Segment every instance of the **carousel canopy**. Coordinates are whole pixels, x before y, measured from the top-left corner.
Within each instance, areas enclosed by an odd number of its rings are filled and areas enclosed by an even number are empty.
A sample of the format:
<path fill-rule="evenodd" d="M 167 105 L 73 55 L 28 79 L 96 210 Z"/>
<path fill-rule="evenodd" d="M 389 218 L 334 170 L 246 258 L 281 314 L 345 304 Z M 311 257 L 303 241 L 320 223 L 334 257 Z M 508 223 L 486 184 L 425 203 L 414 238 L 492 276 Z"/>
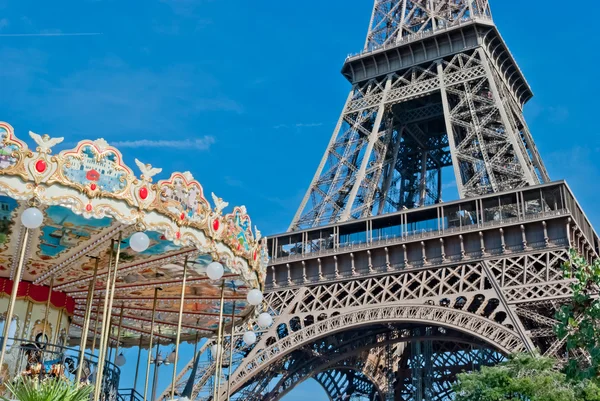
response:
<path fill-rule="evenodd" d="M 262 289 L 267 261 L 266 243 L 257 230 L 253 232 L 251 222 L 244 207 L 234 207 L 230 213 L 223 212 L 229 204 L 212 194 L 214 208 L 205 197 L 202 187 L 189 172 L 172 174 L 168 179 L 153 182 L 153 177 L 162 171 L 135 159 L 141 174 L 138 178 L 123 161 L 121 153 L 102 139 L 81 141 L 75 148 L 52 155 L 52 148 L 63 140 L 29 133 L 37 145 L 36 151 L 29 150 L 25 143 L 16 138 L 10 125 L 0 122 L 0 278 L 12 279 L 19 257 L 25 229 L 18 218 L 24 210 L 33 205 L 43 211 L 44 219 L 41 228 L 31 231 L 26 245 L 22 285 L 49 286 L 53 280 L 54 291 L 66 294 L 66 302 L 74 303 L 70 336 L 79 338 L 86 306 L 88 289 L 98 262 L 93 303 L 90 339 L 94 330 L 97 310 L 102 316 L 102 302 L 106 288 L 111 245 L 115 250 L 121 237 L 120 254 L 111 323 L 116 327 L 121 320 L 122 328 L 121 342 L 125 345 L 138 345 L 140 337 L 149 335 L 155 288 L 159 288 L 155 319 L 155 341 L 168 342 L 175 340 L 179 309 L 184 260 L 188 260 L 188 269 L 181 340 L 191 341 L 200 337 L 213 335 L 217 328 L 221 287 L 225 282 L 224 311 L 229 323 L 233 313 L 237 323 L 252 311 L 246 300 L 247 290 L 254 288 Z M 151 240 L 148 249 L 138 254 L 129 247 L 129 238 L 138 231 L 144 231 Z M 222 280 L 212 281 L 206 274 L 206 266 L 213 261 L 220 261 L 226 269 Z"/>

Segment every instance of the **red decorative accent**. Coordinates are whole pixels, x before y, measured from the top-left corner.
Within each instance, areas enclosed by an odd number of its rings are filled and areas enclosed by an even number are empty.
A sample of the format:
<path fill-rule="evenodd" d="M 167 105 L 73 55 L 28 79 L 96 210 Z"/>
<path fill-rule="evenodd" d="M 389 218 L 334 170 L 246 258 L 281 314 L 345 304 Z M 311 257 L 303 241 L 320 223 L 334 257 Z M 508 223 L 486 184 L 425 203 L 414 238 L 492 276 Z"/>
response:
<path fill-rule="evenodd" d="M 45 303 L 47 302 L 50 290 L 48 286 L 35 285 L 29 282 L 23 281 L 19 283 L 19 287 L 17 293 L 17 299 L 28 299 L 37 303 Z M 52 291 L 50 295 L 50 302 L 52 306 L 58 309 L 66 309 L 68 315 L 71 316 L 74 314 L 75 306 L 75 300 L 62 292 L 56 291 Z M 5 295 L 9 297 L 12 291 L 13 285 L 13 281 L 6 278 L 0 278 L 0 294 Z"/>
<path fill-rule="evenodd" d="M 86 207 L 86 211 L 90 212 L 92 210 L 92 206 L 91 204 L 87 204 Z"/>
<path fill-rule="evenodd" d="M 179 239 L 181 238 L 181 233 L 179 232 L 176 233 L 176 238 Z"/>
<path fill-rule="evenodd" d="M 142 200 L 145 200 L 148 196 L 148 189 L 145 187 L 141 187 L 139 191 L 139 195 Z"/>
<path fill-rule="evenodd" d="M 238 251 L 241 250 L 242 247 L 241 244 L 238 243 L 237 249 Z"/>
<path fill-rule="evenodd" d="M 255 250 L 253 254 L 253 258 L 256 262 L 257 258 L 257 253 Z"/>
<path fill-rule="evenodd" d="M 42 173 L 46 170 L 47 166 L 45 161 L 40 159 L 35 164 L 35 168 L 38 173 Z"/>
<path fill-rule="evenodd" d="M 91 181 L 98 181 L 100 178 L 100 173 L 95 170 L 91 170 L 86 173 L 86 178 Z"/>
<path fill-rule="evenodd" d="M 220 224 L 218 219 L 215 219 L 213 222 L 213 229 L 214 231 L 218 231 Z"/>
<path fill-rule="evenodd" d="M 181 213 L 180 218 L 182 220 L 186 219 L 185 218 L 185 214 L 183 213 Z"/>
<path fill-rule="evenodd" d="M 97 186 L 95 183 L 92 183 L 90 186 L 91 190 L 94 190 L 92 191 L 96 190 Z"/>

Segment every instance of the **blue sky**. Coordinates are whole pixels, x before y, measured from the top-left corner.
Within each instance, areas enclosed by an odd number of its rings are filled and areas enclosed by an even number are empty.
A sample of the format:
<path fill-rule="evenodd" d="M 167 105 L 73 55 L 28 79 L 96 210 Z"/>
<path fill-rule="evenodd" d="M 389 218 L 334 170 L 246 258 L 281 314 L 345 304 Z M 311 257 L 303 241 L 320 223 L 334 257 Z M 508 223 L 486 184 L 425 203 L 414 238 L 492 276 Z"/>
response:
<path fill-rule="evenodd" d="M 324 151 L 350 86 L 339 72 L 345 57 L 362 49 L 372 6 L 372 0 L 305 0 L 301 2 L 194 0 L 58 0 L 51 2 L 28 0 L 0 0 L 0 119 L 12 123 L 18 136 L 28 140 L 27 131 L 65 137 L 65 144 L 100 137 L 121 148 L 129 165 L 134 167 L 133 157 L 162 168 L 165 172 L 190 170 L 208 192 L 212 191 L 232 204 L 246 204 L 253 220 L 265 235 L 285 231 Z M 492 2 L 494 18 L 536 95 L 524 111 L 532 133 L 553 180 L 566 178 L 594 225 L 600 228 L 600 211 L 596 208 L 600 170 L 600 139 L 597 114 L 600 84 L 595 75 L 600 56 L 592 50 L 591 39 L 598 38 L 597 25 L 576 19 L 556 19 L 565 2 L 554 0 L 518 2 Z M 318 386 L 306 383 L 287 397 L 286 401 L 304 400 L 309 394 L 316 401 L 326 398 Z M 587 13 L 592 16 L 600 10 L 597 2 L 588 2 Z M 88 36 L 64 36 L 73 33 L 101 33 Z M 39 36 L 9 36 L 16 34 L 35 34 Z"/>

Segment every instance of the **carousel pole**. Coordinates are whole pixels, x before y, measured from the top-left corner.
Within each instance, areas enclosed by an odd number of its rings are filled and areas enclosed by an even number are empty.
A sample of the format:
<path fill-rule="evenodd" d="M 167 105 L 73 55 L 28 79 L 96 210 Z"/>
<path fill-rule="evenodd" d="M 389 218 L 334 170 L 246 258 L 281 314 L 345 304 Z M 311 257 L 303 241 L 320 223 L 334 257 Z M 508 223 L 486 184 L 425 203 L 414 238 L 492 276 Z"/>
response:
<path fill-rule="evenodd" d="M 109 324 L 107 324 L 104 334 L 105 338 L 104 343 L 105 350 L 104 351 L 104 357 L 106 357 L 106 353 L 110 343 L 110 330 L 112 327 L 110 324 L 112 318 L 112 311 L 114 299 L 114 295 L 116 286 L 116 281 L 119 264 L 120 255 L 122 240 L 122 234 L 120 234 L 117 243 L 117 247 L 116 254 L 114 262 L 114 266 L 110 291 L 109 296 L 109 301 L 107 311 L 106 310 L 107 316 L 106 320 Z"/>
<path fill-rule="evenodd" d="M 97 276 L 98 267 L 100 258 L 98 257 L 89 257 L 95 260 L 94 267 L 93 279 L 89 283 L 85 314 L 84 317 L 84 321 L 82 329 L 82 333 L 79 352 L 79 361 L 76 378 L 76 383 L 80 383 L 83 366 L 83 362 L 85 357 L 85 348 L 86 348 L 91 315 L 93 300 L 93 295 L 95 288 L 95 283 Z"/>
<path fill-rule="evenodd" d="M 108 354 L 106 360 L 107 361 L 109 361 L 113 359 L 113 351 L 116 347 L 111 347 L 111 339 L 114 339 L 115 331 L 115 327 L 111 325 L 110 332 L 108 336 L 107 343 L 107 349 L 106 353 Z"/>
<path fill-rule="evenodd" d="M 8 339 L 9 331 L 14 311 L 15 304 L 24 264 L 29 236 L 29 230 L 39 228 L 43 222 L 43 213 L 34 206 L 35 202 L 35 198 L 30 201 L 31 207 L 28 208 L 21 214 L 20 219 L 25 229 L 21 246 L 21 252 L 13 280 L 13 284 L 4 326 L 2 342 L 0 349 L 0 371 L 2 370 Z"/>
<path fill-rule="evenodd" d="M 171 399 L 174 399 L 175 395 L 175 384 L 176 378 L 177 366 L 179 355 L 180 338 L 184 305 L 187 273 L 188 259 L 186 255 L 184 262 L 183 275 L 181 291 L 180 300 L 180 304 L 176 337 L 175 356 L 173 370 L 171 389 Z"/>
<path fill-rule="evenodd" d="M 153 401 L 155 400 L 155 393 L 157 385 L 158 379 L 158 372 L 160 365 L 158 359 L 160 352 L 159 347 L 160 349 L 160 340 L 158 340 L 157 343 L 157 348 L 154 361 L 153 383 L 152 386 L 151 396 L 150 400 Z M 159 332 L 160 334 L 160 329 Z"/>
<path fill-rule="evenodd" d="M 225 280 L 223 280 L 221 288 L 220 308 L 217 339 L 217 348 L 216 346 L 217 354 L 215 360 L 215 379 L 213 394 L 213 401 L 218 401 L 217 396 L 219 388 L 220 380 L 220 365 L 222 362 L 222 357 L 221 357 L 223 353 L 221 349 L 221 341 L 223 325 L 224 294 L 225 286 Z"/>
<path fill-rule="evenodd" d="M 108 303 L 108 299 L 112 274 L 112 264 L 114 244 L 115 240 L 111 239 L 110 251 L 109 256 L 109 262 L 107 271 L 107 275 L 105 284 L 105 288 L 104 301 L 102 309 L 102 321 L 100 324 L 100 342 L 98 350 L 99 352 L 98 367 L 100 363 L 100 358 L 102 353 L 104 337 L 103 334 L 107 324 L 106 321 L 106 316 Z M 99 298 L 98 307 L 96 314 L 99 319 L 100 307 L 100 300 Z"/>
<path fill-rule="evenodd" d="M 42 332 L 42 338 L 45 342 L 46 332 L 46 328 L 48 324 L 49 311 L 50 307 L 51 295 L 53 290 L 54 284 L 54 275 L 52 275 L 49 289 L 48 298 L 46 303 L 46 307 L 44 317 L 44 324 Z M 58 326 L 57 329 L 58 331 Z"/>
<path fill-rule="evenodd" d="M 148 359 L 146 373 L 144 389 L 144 394 L 143 401 L 147 401 L 147 393 L 149 381 L 150 369 L 151 361 L 152 357 L 153 333 L 155 321 L 155 314 L 157 305 L 157 301 L 158 291 L 161 289 L 158 287 L 155 288 L 154 297 L 151 324 L 150 331 L 150 335 L 148 351 Z"/>
<path fill-rule="evenodd" d="M 137 387 L 137 383 L 139 370 L 141 356 L 141 352 L 143 340 L 143 336 L 144 335 L 140 334 L 140 339 L 138 349 L 136 368 L 134 378 L 133 387 L 134 391 Z"/>
<path fill-rule="evenodd" d="M 96 303 L 96 317 L 95 321 L 93 338 L 91 350 L 91 353 L 93 356 L 96 348 L 97 331 L 98 331 L 100 304 L 100 296 L 98 296 L 98 299 Z"/>
<path fill-rule="evenodd" d="M 124 303 L 122 303 L 120 312 L 119 321 L 117 329 L 117 340 L 115 350 L 115 354 L 114 363 L 116 363 L 116 359 L 119 354 L 120 343 L 121 335 L 121 331 L 123 318 L 124 310 Z"/>
<path fill-rule="evenodd" d="M 116 268 L 113 275 L 112 273 L 113 252 L 115 240 L 113 238 L 111 242 L 109 262 L 103 314 L 102 329 L 100 335 L 100 343 L 98 361 L 98 369 L 96 373 L 96 383 L 94 391 L 94 401 L 99 401 L 102 388 L 104 367 L 105 363 L 106 353 L 110 338 L 111 317 L 111 313 L 113 295 L 111 291 L 114 287 L 116 280 Z M 120 233 L 117 247 L 117 251 L 115 259 L 115 266 L 118 267 L 118 263 L 121 241 L 121 235 Z"/>
<path fill-rule="evenodd" d="M 63 311 L 62 309 L 58 311 L 57 321 L 56 326 L 56 330 L 53 337 L 52 344 L 58 344 L 59 337 L 60 333 Z"/>
<path fill-rule="evenodd" d="M 227 401 L 231 400 L 230 399 L 230 395 L 231 383 L 230 379 L 231 375 L 233 359 L 234 343 L 234 339 L 235 317 L 235 312 L 236 300 L 233 301 L 233 306 L 231 326 L 230 343 L 230 356 L 228 369 L 227 392 Z"/>

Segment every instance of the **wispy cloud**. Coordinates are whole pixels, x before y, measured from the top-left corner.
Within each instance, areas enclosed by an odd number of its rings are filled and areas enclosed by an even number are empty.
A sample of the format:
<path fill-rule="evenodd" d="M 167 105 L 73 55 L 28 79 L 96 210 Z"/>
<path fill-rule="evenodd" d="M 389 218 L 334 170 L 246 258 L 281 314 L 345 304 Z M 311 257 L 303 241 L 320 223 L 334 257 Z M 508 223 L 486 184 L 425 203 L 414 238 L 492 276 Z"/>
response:
<path fill-rule="evenodd" d="M 245 188 L 245 186 L 242 181 L 239 180 L 235 178 L 229 176 L 225 176 L 224 179 L 225 184 L 231 187 L 241 188 Z"/>
<path fill-rule="evenodd" d="M 147 139 L 128 141 L 118 141 L 113 143 L 113 146 L 121 148 L 171 148 L 183 150 L 208 150 L 215 142 L 215 138 L 211 136 L 205 136 L 201 138 L 181 140 L 147 140 Z"/>
<path fill-rule="evenodd" d="M 310 128 L 322 126 L 324 124 L 319 122 L 320 123 L 297 123 L 292 127 L 301 128 Z M 290 126 L 286 124 L 280 124 L 273 126 L 274 129 L 278 129 L 289 128 Z"/>
<path fill-rule="evenodd" d="M 297 122 L 296 127 L 308 127 L 306 128 L 314 127 L 318 127 L 323 125 L 323 123 L 298 123 Z"/>
<path fill-rule="evenodd" d="M 167 5 L 172 9 L 173 13 L 179 16 L 187 18 L 194 18 L 199 17 L 200 12 L 199 9 L 202 4 L 214 0 L 161 0 L 161 2 Z"/>
<path fill-rule="evenodd" d="M 93 32 L 86 33 L 80 32 L 82 33 L 75 33 L 53 32 L 41 32 L 39 33 L 20 33 L 4 34 L 0 34 L 0 37 L 54 37 L 77 36 L 95 36 L 102 35 L 102 33 L 91 33 Z M 1 24 L 3 20 L 0 20 L 0 29 L 2 28 Z"/>

